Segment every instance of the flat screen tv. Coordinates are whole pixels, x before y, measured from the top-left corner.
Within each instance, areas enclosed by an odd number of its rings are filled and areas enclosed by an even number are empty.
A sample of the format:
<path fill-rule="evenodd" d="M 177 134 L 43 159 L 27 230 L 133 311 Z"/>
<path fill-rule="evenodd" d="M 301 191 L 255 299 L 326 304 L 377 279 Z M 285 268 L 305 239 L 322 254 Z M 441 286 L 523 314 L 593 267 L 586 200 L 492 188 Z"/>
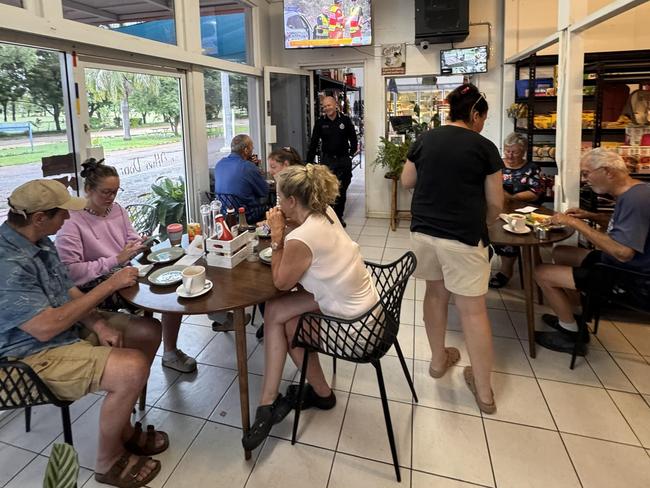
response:
<path fill-rule="evenodd" d="M 285 49 L 327 47 L 366 46 L 372 43 L 371 0 L 284 0 L 284 25 Z"/>
<path fill-rule="evenodd" d="M 440 50 L 441 64 L 441 74 L 464 74 L 483 73 L 487 72 L 487 60 L 488 56 L 487 45 L 473 47 L 444 50 Z"/>

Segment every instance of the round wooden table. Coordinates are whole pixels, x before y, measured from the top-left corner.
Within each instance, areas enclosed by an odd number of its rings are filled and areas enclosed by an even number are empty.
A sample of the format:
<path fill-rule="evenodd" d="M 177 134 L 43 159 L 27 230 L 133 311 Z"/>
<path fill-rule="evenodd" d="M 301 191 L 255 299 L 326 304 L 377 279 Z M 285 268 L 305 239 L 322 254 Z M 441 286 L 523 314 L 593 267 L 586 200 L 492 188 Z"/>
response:
<path fill-rule="evenodd" d="M 152 285 L 147 278 L 140 278 L 137 284 L 119 291 L 120 295 L 130 303 L 150 313 L 171 313 L 187 315 L 203 314 L 233 310 L 238 374 L 239 380 L 242 425 L 244 433 L 248 431 L 250 423 L 246 336 L 244 320 L 245 307 L 259 304 L 286 293 L 277 289 L 273 284 L 270 266 L 259 261 L 255 262 L 244 261 L 232 269 L 209 266 L 202 257 L 194 264 L 205 266 L 207 279 L 212 280 L 213 288 L 203 296 L 195 298 L 180 298 L 175 291 L 178 285 L 166 286 Z M 261 240 L 259 250 L 269 246 L 268 240 Z M 170 264 L 156 264 L 155 270 Z M 245 458 L 250 460 L 251 452 L 245 451 Z"/>
<path fill-rule="evenodd" d="M 505 223 L 501 218 L 497 221 L 488 227 L 490 242 L 495 245 L 514 246 L 520 247 L 522 255 L 524 293 L 528 331 L 529 347 L 530 356 L 534 358 L 536 356 L 534 335 L 535 329 L 534 306 L 533 290 L 534 286 L 533 277 L 534 264 L 533 255 L 533 250 L 545 245 L 549 245 L 566 239 L 574 233 L 574 229 L 569 227 L 559 230 L 548 231 L 546 239 L 540 239 L 536 237 L 534 230 L 527 234 L 515 234 L 502 228 Z M 525 205 L 519 204 L 510 204 L 503 210 L 508 214 Z M 555 211 L 541 207 L 534 213 L 552 215 Z"/>

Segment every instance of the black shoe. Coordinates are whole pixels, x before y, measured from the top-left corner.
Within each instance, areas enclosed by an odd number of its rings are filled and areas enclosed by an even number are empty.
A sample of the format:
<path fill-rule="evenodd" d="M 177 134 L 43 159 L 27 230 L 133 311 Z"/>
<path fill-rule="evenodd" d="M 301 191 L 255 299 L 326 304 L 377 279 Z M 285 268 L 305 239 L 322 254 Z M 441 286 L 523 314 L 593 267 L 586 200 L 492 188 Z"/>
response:
<path fill-rule="evenodd" d="M 292 409 L 292 403 L 285 397 L 283 397 L 280 393 L 272 405 L 262 405 L 257 408 L 255 419 L 249 431 L 242 439 L 242 444 L 245 450 L 253 450 L 259 446 L 266 438 L 270 432 L 272 426 L 282 421 Z"/>
<path fill-rule="evenodd" d="M 536 331 L 535 334 L 535 339 L 536 343 L 548 349 L 555 351 L 572 354 L 575 346 L 575 341 L 572 340 L 563 333 Z M 586 347 L 584 343 L 579 346 L 577 353 L 578 356 L 584 356 L 586 353 Z"/>
<path fill-rule="evenodd" d="M 318 396 L 310 384 L 306 383 L 303 390 L 304 399 L 300 409 L 305 410 L 314 407 L 323 410 L 328 410 L 333 408 L 336 404 L 336 398 L 333 390 L 330 395 L 326 397 Z M 294 408 L 298 400 L 298 393 L 299 385 L 294 384 L 287 387 L 286 398 L 290 402 Z"/>
<path fill-rule="evenodd" d="M 264 337 L 264 324 L 261 324 L 256 331 L 256 338 L 260 341 L 262 341 Z"/>
<path fill-rule="evenodd" d="M 489 284 L 489 288 L 500 288 L 504 287 L 509 281 L 510 279 L 511 278 L 500 272 L 498 272 L 490 279 Z"/>
<path fill-rule="evenodd" d="M 558 317 L 552 314 L 542 314 L 542 320 L 545 324 L 554 329 L 564 334 L 569 338 L 574 341 L 578 338 L 577 332 L 568 330 L 562 327 L 559 323 Z M 589 343 L 590 339 L 589 331 L 587 326 L 580 315 L 574 315 L 576 321 L 578 325 L 582 330 L 582 340 L 584 344 Z"/>

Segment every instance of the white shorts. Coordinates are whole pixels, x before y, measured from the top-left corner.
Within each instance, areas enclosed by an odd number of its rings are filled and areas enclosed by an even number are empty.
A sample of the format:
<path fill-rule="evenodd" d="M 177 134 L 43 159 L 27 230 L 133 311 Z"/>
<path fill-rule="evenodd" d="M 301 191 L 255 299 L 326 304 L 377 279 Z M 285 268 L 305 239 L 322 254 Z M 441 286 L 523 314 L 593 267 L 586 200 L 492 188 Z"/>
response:
<path fill-rule="evenodd" d="M 414 277 L 429 281 L 436 281 L 443 280 L 445 288 L 450 292 L 462 296 L 481 296 L 487 294 L 490 275 L 490 267 L 488 250 L 481 242 L 476 246 L 471 246 L 455 240 L 435 237 L 412 231 L 411 236 L 412 246 L 418 262 Z"/>

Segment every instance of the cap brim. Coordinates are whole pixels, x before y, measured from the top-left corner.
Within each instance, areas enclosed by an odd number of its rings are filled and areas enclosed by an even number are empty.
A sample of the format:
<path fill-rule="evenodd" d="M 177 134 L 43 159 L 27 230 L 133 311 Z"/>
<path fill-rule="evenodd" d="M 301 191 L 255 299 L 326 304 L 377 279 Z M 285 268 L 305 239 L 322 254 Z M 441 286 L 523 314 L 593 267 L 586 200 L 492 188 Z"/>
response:
<path fill-rule="evenodd" d="M 57 207 L 68 210 L 83 210 L 87 205 L 87 200 L 83 198 L 75 197 L 71 197 L 68 201 L 63 204 Z"/>

